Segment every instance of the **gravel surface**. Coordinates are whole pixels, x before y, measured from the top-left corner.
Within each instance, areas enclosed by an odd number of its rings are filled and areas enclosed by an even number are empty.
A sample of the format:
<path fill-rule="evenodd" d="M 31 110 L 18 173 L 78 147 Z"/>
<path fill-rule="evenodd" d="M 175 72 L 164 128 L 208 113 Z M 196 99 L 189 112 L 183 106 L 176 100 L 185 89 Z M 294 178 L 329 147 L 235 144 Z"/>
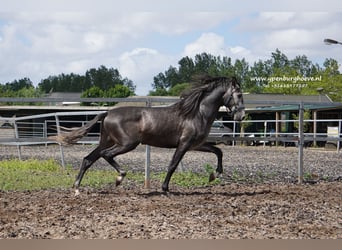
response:
<path fill-rule="evenodd" d="M 80 196 L 75 197 L 72 189 L 59 189 L 19 192 L 5 192 L 0 190 L 0 238 L 32 239 L 58 238 L 69 239 L 119 239 L 123 238 L 136 239 L 342 239 L 342 210 L 341 153 L 307 149 L 304 153 L 304 158 L 307 183 L 300 185 L 296 184 L 297 152 L 295 148 L 232 147 L 222 146 L 224 153 L 224 172 L 221 185 L 185 188 L 174 185 L 171 178 L 170 188 L 171 192 L 166 194 L 161 191 L 161 184 L 158 180 L 151 183 L 151 189 L 146 189 L 140 184 L 126 178 L 120 187 L 116 187 L 112 184 L 100 189 L 82 187 Z M 213 155 L 195 152 L 188 152 L 183 161 L 183 168 L 195 171 L 205 171 L 203 165 L 207 164 L 216 165 L 216 160 Z M 140 171 L 144 170 L 145 146 L 140 146 L 134 151 L 119 157 L 119 161 L 127 170 Z M 51 158 L 60 159 L 58 146 L 40 147 L 22 147 L 23 158 Z M 81 160 L 94 146 L 79 146 L 65 148 L 65 161 L 78 169 Z M 174 151 L 152 148 L 152 171 L 164 171 Z M 0 160 L 18 156 L 15 147 L 0 147 Z M 105 161 L 99 161 L 94 168 L 107 168 Z"/>
<path fill-rule="evenodd" d="M 167 195 L 159 191 L 160 183 L 153 183 L 153 188 L 146 190 L 141 185 L 127 181 L 117 188 L 111 186 L 101 189 L 83 189 L 80 196 L 74 197 L 72 189 L 62 190 L 48 190 L 24 192 L 0 192 L 0 238 L 35 239 L 61 238 L 66 239 L 120 239 L 124 238 L 135 239 L 342 239 L 342 213 L 341 208 L 342 182 L 328 182 L 312 185 L 280 184 L 237 184 L 221 185 L 199 188 L 186 188 L 172 187 L 172 191 Z"/>
<path fill-rule="evenodd" d="M 293 147 L 251 147 L 229 146 L 219 145 L 223 152 L 223 162 L 224 172 L 221 179 L 228 181 L 232 178 L 235 180 L 258 182 L 272 181 L 289 183 L 297 181 L 298 165 L 298 149 Z M 304 178 L 310 182 L 321 181 L 330 181 L 341 180 L 342 176 L 342 152 L 332 151 L 328 151 L 321 148 L 315 149 L 304 149 Z M 177 171 L 188 170 L 196 172 L 205 172 L 205 165 L 208 164 L 216 169 L 216 157 L 214 154 L 191 151 L 189 151 L 184 157 Z M 118 156 L 117 160 L 126 171 L 144 171 L 146 151 L 146 147 L 142 145 L 131 152 Z M 61 161 L 60 147 L 55 145 L 46 146 L 22 146 L 22 159 L 32 158 L 45 159 L 53 158 Z M 64 147 L 65 164 L 70 164 L 75 168 L 79 168 L 83 158 L 95 148 L 95 145 L 75 145 Z M 151 172 L 165 172 L 175 149 L 165 149 L 151 147 Z M 0 146 L 0 160 L 17 157 L 18 152 L 16 147 Z M 94 164 L 93 168 L 111 168 L 108 163 L 101 159 Z"/>

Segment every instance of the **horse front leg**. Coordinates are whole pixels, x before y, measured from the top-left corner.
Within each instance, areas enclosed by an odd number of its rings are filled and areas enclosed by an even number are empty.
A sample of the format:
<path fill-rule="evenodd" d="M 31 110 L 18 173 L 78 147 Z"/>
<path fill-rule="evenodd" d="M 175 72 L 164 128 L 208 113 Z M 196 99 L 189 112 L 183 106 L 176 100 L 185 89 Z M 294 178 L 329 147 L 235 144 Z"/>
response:
<path fill-rule="evenodd" d="M 216 172 L 212 172 L 209 177 L 209 182 L 210 182 L 216 179 L 219 175 L 223 173 L 222 161 L 223 155 L 222 150 L 216 147 L 209 143 L 205 143 L 199 146 L 194 149 L 195 151 L 208 152 L 214 153 L 217 157 L 217 165 Z"/>
<path fill-rule="evenodd" d="M 168 171 L 166 176 L 162 185 L 162 189 L 164 192 L 168 192 L 169 190 L 169 183 L 171 178 L 179 163 L 185 154 L 188 149 L 188 147 L 178 147 L 175 152 L 170 163 L 168 167 Z"/>

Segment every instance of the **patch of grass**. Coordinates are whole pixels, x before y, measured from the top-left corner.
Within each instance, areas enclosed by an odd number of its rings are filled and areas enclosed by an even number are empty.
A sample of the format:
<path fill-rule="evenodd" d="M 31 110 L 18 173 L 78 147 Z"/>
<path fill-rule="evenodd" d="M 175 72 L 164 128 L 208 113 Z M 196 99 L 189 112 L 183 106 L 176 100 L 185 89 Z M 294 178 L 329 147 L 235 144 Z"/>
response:
<path fill-rule="evenodd" d="M 55 188 L 68 188 L 72 186 L 78 171 L 72 169 L 69 165 L 64 170 L 55 160 L 43 160 L 45 161 L 31 159 L 23 161 L 17 160 L 12 160 L 0 161 L 0 190 L 8 191 L 11 190 L 21 191 L 26 190 L 35 190 Z M 82 182 L 82 184 L 94 187 L 99 187 L 112 182 L 115 180 L 115 176 L 112 171 L 93 170 L 87 172 Z"/>
<path fill-rule="evenodd" d="M 321 178 L 320 177 L 318 174 L 309 172 L 305 172 L 303 175 L 303 180 L 306 182 L 312 183 L 316 182 L 321 179 L 323 179 L 321 180 L 326 180 L 328 179 L 327 176 L 324 176 Z"/>
<path fill-rule="evenodd" d="M 19 191 L 32 190 L 68 188 L 72 187 L 75 180 L 75 176 L 78 174 L 78 170 L 75 170 L 68 166 L 64 169 L 54 160 L 36 160 L 32 159 L 23 161 L 17 160 L 12 160 L 0 161 L 0 190 L 7 191 Z M 82 181 L 82 186 L 88 186 L 98 188 L 102 187 L 108 184 L 114 183 L 117 173 L 111 170 L 94 170 L 90 169 L 85 175 Z M 188 172 L 177 172 L 172 176 L 171 183 L 184 187 L 199 186 L 204 186 L 209 185 L 208 179 L 210 175 L 186 171 Z M 128 172 L 126 178 L 139 183 L 144 183 L 144 173 L 132 172 Z M 167 174 L 165 173 L 151 173 L 151 179 L 157 180 L 162 182 Z M 214 185 L 220 183 L 218 179 L 209 184 Z"/>
<path fill-rule="evenodd" d="M 257 183 L 263 183 L 269 180 L 270 179 L 274 178 L 276 175 L 276 173 L 272 172 L 264 172 L 260 170 L 259 171 L 258 169 L 256 173 L 254 177 L 253 175 L 252 181 L 256 182 Z"/>
<path fill-rule="evenodd" d="M 197 187 L 211 185 L 216 185 L 220 183 L 220 179 L 216 179 L 210 183 L 209 182 L 209 175 L 202 174 L 200 173 L 196 173 L 189 171 L 186 171 L 182 172 L 178 172 L 174 173 L 171 179 L 170 183 L 172 183 L 182 187 Z M 166 176 L 166 173 L 160 173 L 156 174 L 152 174 L 151 179 L 155 179 L 160 181 L 162 182 Z"/>
<path fill-rule="evenodd" d="M 231 177 L 234 182 L 245 182 L 247 179 L 247 177 L 242 173 L 236 169 L 235 168 L 232 172 L 232 176 Z"/>

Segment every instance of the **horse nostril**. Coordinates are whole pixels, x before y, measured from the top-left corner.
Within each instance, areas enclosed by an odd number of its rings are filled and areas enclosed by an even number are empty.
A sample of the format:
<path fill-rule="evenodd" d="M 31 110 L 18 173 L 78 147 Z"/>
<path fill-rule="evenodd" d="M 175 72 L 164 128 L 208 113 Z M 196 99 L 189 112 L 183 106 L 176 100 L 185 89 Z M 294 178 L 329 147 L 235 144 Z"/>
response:
<path fill-rule="evenodd" d="M 244 120 L 245 116 L 246 115 L 242 115 L 234 114 L 234 120 L 236 121 L 240 121 Z"/>

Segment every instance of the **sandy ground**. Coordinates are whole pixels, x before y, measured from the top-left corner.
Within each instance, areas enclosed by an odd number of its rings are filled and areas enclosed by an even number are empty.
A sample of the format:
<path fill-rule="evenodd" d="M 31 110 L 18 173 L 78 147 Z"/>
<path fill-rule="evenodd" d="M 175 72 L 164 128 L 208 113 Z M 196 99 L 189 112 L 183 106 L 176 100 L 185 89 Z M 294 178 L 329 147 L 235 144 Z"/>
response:
<path fill-rule="evenodd" d="M 222 146 L 224 153 L 224 172 L 221 185 L 213 186 L 185 188 L 178 187 L 171 182 L 169 195 L 161 192 L 161 183 L 153 181 L 150 190 L 126 178 L 121 187 L 109 185 L 101 189 L 92 189 L 82 186 L 80 197 L 75 197 L 73 189 L 17 192 L 0 192 L 0 238 L 101 238 L 167 239 L 172 238 L 181 239 L 185 238 L 198 239 L 236 239 L 247 238 L 252 239 L 287 238 L 306 239 L 342 239 L 342 214 L 341 203 L 342 199 L 341 164 L 342 153 L 328 152 L 321 150 L 305 150 L 304 159 L 305 164 L 304 169 L 308 182 L 301 185 L 296 184 L 298 151 L 294 148 L 232 147 Z M 204 164 L 216 165 L 216 158 L 209 154 L 191 152 L 183 159 L 183 168 L 193 171 L 204 171 Z M 119 157 L 119 162 L 129 171 L 143 171 L 145 149 L 142 145 L 137 150 Z M 58 146 L 22 148 L 23 158 L 59 158 Z M 152 152 L 151 171 L 165 171 L 173 151 L 153 148 Z M 79 146 L 65 148 L 65 160 L 77 169 L 82 159 L 94 146 Z M 1 159 L 16 157 L 16 147 L 0 147 Z M 99 161 L 93 168 L 107 168 L 105 161 Z"/>

